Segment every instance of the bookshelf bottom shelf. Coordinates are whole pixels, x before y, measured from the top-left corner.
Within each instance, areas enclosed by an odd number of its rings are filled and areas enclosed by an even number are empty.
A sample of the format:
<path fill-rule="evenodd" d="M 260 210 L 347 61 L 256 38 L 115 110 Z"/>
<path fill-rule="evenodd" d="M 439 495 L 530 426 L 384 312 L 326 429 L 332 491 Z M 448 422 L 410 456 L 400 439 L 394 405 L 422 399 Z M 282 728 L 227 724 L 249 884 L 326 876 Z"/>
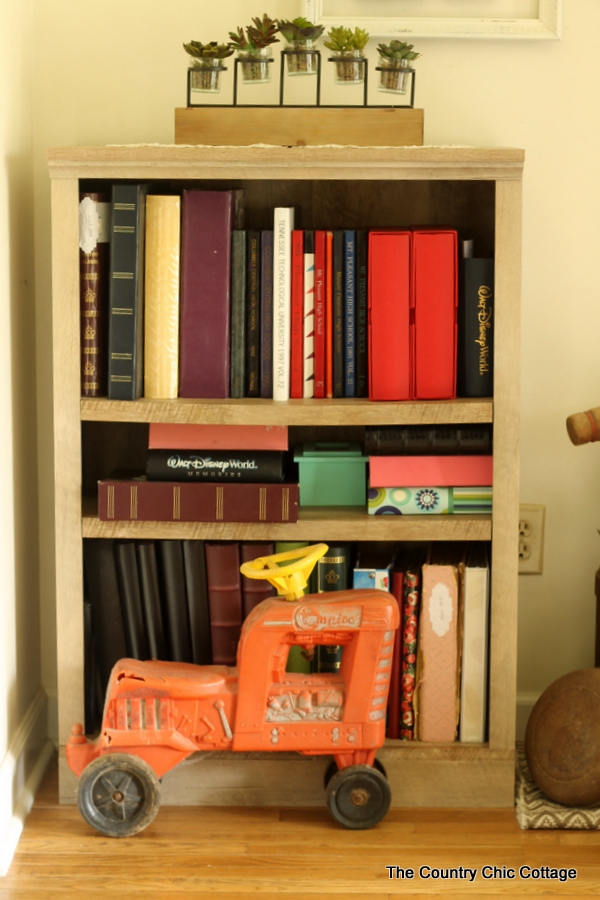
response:
<path fill-rule="evenodd" d="M 166 775 L 161 781 L 161 806 L 254 806 L 323 807 L 325 803 L 324 778 L 331 757 L 307 757 L 291 753 L 234 753 L 229 750 L 195 754 Z M 392 808 L 509 808 L 514 805 L 515 749 L 492 750 L 485 745 L 418 745 L 400 748 L 397 742 L 388 742 L 377 754 L 385 769 L 392 791 Z M 63 748 L 59 762 L 60 803 L 76 804 L 77 778 L 67 767 Z"/>

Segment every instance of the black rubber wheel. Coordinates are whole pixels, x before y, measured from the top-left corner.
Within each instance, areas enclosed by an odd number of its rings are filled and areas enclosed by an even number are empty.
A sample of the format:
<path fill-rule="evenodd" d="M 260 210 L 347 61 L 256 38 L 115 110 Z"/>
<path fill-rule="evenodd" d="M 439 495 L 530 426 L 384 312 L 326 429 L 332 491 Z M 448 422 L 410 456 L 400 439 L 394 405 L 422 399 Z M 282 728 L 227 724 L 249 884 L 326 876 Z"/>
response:
<path fill-rule="evenodd" d="M 101 756 L 87 766 L 80 777 L 78 791 L 78 807 L 85 821 L 100 833 L 110 837 L 126 837 L 137 833 L 149 825 L 157 814 L 160 803 L 160 785 L 154 771 L 144 760 L 128 754 L 116 753 Z"/>
<path fill-rule="evenodd" d="M 329 810 L 335 820 L 347 828 L 356 830 L 371 828 L 381 821 L 388 812 L 391 801 L 391 791 L 385 776 L 376 768 L 364 765 L 357 765 L 348 767 L 334 774 L 327 787 L 327 802 Z"/>
<path fill-rule="evenodd" d="M 326 789 L 332 777 L 339 771 L 335 759 L 332 759 L 325 771 L 324 776 L 324 786 Z M 382 763 L 376 758 L 375 759 L 372 766 L 375 768 L 387 779 L 387 773 Z"/>

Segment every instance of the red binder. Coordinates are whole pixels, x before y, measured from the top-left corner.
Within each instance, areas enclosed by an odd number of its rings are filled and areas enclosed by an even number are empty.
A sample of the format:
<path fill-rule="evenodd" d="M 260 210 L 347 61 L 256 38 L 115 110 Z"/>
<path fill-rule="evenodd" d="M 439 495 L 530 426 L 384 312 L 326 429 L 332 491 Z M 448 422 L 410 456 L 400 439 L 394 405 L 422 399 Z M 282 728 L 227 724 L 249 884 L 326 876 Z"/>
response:
<path fill-rule="evenodd" d="M 407 231 L 371 231 L 369 237 L 369 396 L 371 400 L 405 400 L 411 398 L 410 331 L 410 277 L 411 233 Z"/>
<path fill-rule="evenodd" d="M 456 230 L 418 229 L 413 232 L 412 259 L 412 304 L 414 308 L 414 399 L 449 399 L 456 397 L 456 359 L 458 288 L 457 281 L 458 259 L 458 239 Z"/>

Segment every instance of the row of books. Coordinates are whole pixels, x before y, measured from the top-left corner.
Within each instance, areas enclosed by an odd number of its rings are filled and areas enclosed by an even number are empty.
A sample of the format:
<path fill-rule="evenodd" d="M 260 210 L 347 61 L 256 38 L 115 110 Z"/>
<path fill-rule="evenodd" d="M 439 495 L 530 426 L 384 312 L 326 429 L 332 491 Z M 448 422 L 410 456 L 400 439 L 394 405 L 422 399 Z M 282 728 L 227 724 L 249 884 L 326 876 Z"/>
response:
<path fill-rule="evenodd" d="M 486 740 L 489 568 L 486 545 L 376 545 L 333 542 L 313 570 L 306 593 L 321 593 L 356 588 L 387 589 L 398 601 L 401 625 L 395 637 L 385 731 L 389 738 L 441 742 Z M 189 663 L 234 666 L 242 623 L 255 606 L 275 592 L 268 582 L 245 578 L 240 572 L 240 563 L 259 557 L 306 547 L 307 542 L 213 542 L 176 540 L 132 541 L 97 539 L 84 541 L 86 648 L 86 731 L 91 734 L 99 724 L 105 690 L 112 667 L 121 658 L 158 659 Z M 336 673 L 341 667 L 342 647 L 322 645 L 310 652 L 292 645 L 286 667 L 289 672 Z"/>
<path fill-rule="evenodd" d="M 290 398 L 367 397 L 373 400 L 444 399 L 462 396 L 492 395 L 493 345 L 493 259 L 463 258 L 459 274 L 458 232 L 453 229 L 294 229 L 295 209 L 275 207 L 272 229 L 243 229 L 242 191 L 185 190 L 171 194 L 153 194 L 151 185 L 115 183 L 109 194 L 84 193 L 80 203 L 81 361 L 83 396 L 107 396 L 111 399 L 264 397 L 285 400 Z"/>

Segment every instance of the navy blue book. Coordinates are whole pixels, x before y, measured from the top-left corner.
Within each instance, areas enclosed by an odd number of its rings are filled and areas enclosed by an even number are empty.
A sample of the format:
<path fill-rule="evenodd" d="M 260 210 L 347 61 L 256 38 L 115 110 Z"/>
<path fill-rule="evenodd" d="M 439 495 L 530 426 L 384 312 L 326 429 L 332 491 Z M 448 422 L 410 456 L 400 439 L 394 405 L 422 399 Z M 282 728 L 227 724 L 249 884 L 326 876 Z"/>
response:
<path fill-rule="evenodd" d="M 368 243 L 368 233 L 364 228 L 356 231 L 356 343 L 355 347 L 356 359 L 356 397 L 368 397 L 368 302 L 367 283 Z"/>
<path fill-rule="evenodd" d="M 347 229 L 344 233 L 344 361 L 345 383 L 344 394 L 347 398 L 356 396 L 356 231 Z"/>
<path fill-rule="evenodd" d="M 263 230 L 261 234 L 260 309 L 260 332 L 261 354 L 260 383 L 260 398 L 272 398 L 273 394 L 273 230 Z"/>

